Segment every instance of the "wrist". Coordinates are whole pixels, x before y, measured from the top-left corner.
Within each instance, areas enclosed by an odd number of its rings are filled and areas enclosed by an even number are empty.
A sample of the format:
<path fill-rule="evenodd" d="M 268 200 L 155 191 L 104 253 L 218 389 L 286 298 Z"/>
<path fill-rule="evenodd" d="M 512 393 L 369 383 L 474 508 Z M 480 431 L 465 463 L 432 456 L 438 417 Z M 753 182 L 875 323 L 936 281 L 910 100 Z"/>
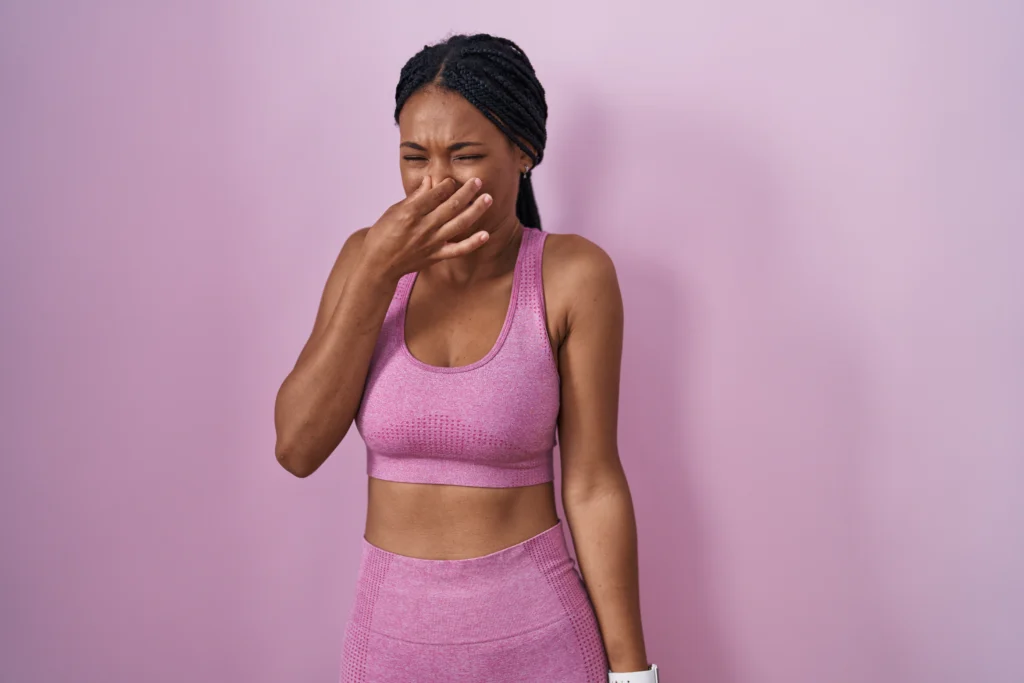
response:
<path fill-rule="evenodd" d="M 392 275 L 386 268 L 380 266 L 377 262 L 369 260 L 362 260 L 355 267 L 349 276 L 349 281 L 358 287 L 393 295 L 401 276 Z"/>

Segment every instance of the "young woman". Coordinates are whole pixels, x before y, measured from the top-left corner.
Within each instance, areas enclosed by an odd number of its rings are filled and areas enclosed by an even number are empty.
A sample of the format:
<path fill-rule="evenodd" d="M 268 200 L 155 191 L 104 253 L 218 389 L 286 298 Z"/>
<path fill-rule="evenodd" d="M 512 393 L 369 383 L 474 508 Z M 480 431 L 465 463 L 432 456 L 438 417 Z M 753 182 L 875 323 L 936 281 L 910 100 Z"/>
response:
<path fill-rule="evenodd" d="M 581 236 L 542 233 L 529 173 L 544 157 L 547 112 L 545 93 L 524 53 L 513 41 L 482 34 L 454 37 L 418 52 L 402 69 L 396 92 L 395 118 L 400 130 L 400 167 L 406 198 L 387 209 L 373 226 L 356 231 L 344 244 L 327 281 L 311 335 L 276 397 L 277 459 L 290 473 L 303 478 L 317 470 L 355 423 L 367 446 L 368 508 L 355 601 L 344 633 L 342 682 L 411 682 L 452 680 L 583 683 L 656 681 L 657 669 L 646 660 L 639 604 L 636 528 L 630 494 L 617 452 L 616 435 L 623 312 L 614 266 L 605 252 Z M 577 549 L 578 569 L 568 551 L 554 500 L 553 459 L 556 431 L 560 440 L 563 508 Z"/>

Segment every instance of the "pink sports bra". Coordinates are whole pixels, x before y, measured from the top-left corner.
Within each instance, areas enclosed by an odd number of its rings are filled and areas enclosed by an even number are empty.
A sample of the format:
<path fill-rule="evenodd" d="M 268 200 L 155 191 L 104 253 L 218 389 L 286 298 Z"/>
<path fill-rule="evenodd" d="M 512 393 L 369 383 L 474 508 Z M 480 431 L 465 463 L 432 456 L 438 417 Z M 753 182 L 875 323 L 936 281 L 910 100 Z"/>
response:
<path fill-rule="evenodd" d="M 487 487 L 517 487 L 552 481 L 556 423 L 560 405 L 560 379 L 548 336 L 541 273 L 543 247 L 547 234 L 539 229 L 524 227 L 516 263 L 510 303 L 498 339 L 486 356 L 471 364 L 453 367 L 432 366 L 413 357 L 405 342 L 405 311 L 417 273 L 406 274 L 400 280 L 388 310 L 373 354 L 360 407 L 355 423 L 367 449 L 367 472 L 371 477 L 393 481 Z"/>

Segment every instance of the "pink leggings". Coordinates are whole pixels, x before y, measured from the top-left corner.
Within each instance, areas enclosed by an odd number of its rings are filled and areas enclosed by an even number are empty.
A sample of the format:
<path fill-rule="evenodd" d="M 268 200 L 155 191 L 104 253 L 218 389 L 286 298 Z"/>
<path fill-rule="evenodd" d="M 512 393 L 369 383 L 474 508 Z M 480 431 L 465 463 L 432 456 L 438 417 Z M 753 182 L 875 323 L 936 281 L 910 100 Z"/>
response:
<path fill-rule="evenodd" d="M 484 556 L 457 560 L 420 559 L 388 552 L 363 540 L 355 601 L 345 628 L 341 683 L 412 683 L 461 680 L 494 683 L 533 681 L 557 681 L 561 683 L 607 683 L 607 661 L 591 601 L 567 547 L 561 518 L 555 525 L 528 540 Z"/>

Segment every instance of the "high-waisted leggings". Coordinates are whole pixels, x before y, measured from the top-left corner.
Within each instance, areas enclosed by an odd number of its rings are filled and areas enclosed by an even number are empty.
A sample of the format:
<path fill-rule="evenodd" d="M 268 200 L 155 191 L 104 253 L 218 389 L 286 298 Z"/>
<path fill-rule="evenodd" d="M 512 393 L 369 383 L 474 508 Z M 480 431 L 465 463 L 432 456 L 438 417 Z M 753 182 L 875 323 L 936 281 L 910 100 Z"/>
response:
<path fill-rule="evenodd" d="M 561 518 L 556 525 L 520 543 L 481 557 L 453 560 L 420 559 L 396 554 L 370 544 L 364 537 L 355 599 L 344 633 L 341 683 L 423 683 L 445 681 L 607 683 L 607 660 L 592 604 L 566 544 Z"/>

